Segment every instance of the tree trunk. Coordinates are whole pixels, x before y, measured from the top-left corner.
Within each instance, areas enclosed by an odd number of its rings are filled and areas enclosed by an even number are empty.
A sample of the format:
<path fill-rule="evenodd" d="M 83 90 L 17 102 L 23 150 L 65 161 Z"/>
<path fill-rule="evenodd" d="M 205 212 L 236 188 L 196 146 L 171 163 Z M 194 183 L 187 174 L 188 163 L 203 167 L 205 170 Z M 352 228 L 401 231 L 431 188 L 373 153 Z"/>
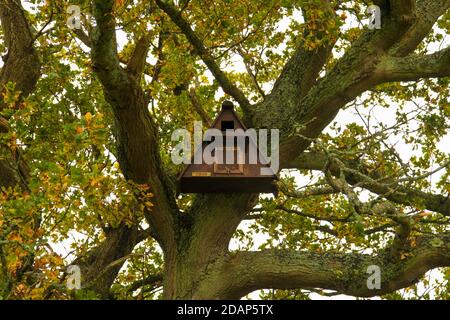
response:
<path fill-rule="evenodd" d="M 210 274 L 211 270 L 210 266 L 214 265 L 214 262 L 220 260 L 226 256 L 226 254 L 220 255 L 210 256 L 208 261 L 204 260 L 206 252 L 217 252 L 219 247 L 212 245 L 210 246 L 201 248 L 201 250 L 190 250 L 183 246 L 179 248 L 173 258 L 165 261 L 166 265 L 166 277 L 164 285 L 163 299 L 168 299 L 226 299 L 226 297 L 217 295 L 217 288 L 221 287 L 227 283 L 218 284 L 216 281 L 221 279 L 218 274 Z"/>

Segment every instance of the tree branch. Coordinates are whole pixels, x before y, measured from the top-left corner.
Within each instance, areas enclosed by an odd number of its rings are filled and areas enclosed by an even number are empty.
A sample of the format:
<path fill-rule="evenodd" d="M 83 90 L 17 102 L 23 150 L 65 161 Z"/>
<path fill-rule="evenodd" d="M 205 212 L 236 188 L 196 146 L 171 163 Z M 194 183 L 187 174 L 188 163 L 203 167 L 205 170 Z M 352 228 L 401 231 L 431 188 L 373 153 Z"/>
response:
<path fill-rule="evenodd" d="M 447 244 L 450 239 L 450 234 L 438 236 L 418 238 L 415 247 L 408 252 L 408 256 L 402 260 L 392 260 L 385 251 L 375 256 L 355 253 L 339 253 L 335 252 L 319 253 L 282 250 L 268 250 L 256 252 L 243 252 L 233 253 L 221 263 L 215 265 L 215 271 L 222 277 L 222 281 L 216 283 L 214 292 L 210 292 L 209 297 L 218 297 L 230 299 L 237 299 L 255 290 L 262 289 L 317 289 L 332 290 L 344 294 L 362 297 L 369 297 L 381 295 L 415 284 L 429 270 L 439 267 L 445 267 L 450 265 L 450 250 Z M 367 285 L 368 274 L 366 269 L 372 265 L 380 266 L 381 274 L 381 289 L 369 289 Z M 199 287 L 196 293 L 196 298 L 201 298 L 207 287 Z M 213 282 L 214 276 L 210 276 Z"/>
<path fill-rule="evenodd" d="M 162 246 L 174 242 L 173 235 L 174 220 L 177 210 L 174 198 L 175 193 L 162 169 L 158 145 L 158 129 L 150 115 L 146 102 L 144 93 L 140 85 L 139 79 L 130 76 L 120 65 L 117 53 L 114 16 L 112 12 L 114 1 L 94 1 L 94 15 L 97 21 L 97 26 L 93 33 L 92 40 L 92 59 L 94 68 L 103 86 L 106 98 L 113 110 L 117 131 L 116 140 L 118 160 L 125 178 L 137 184 L 149 185 L 151 191 L 154 195 L 156 200 L 152 211 L 147 214 L 150 223 L 155 229 Z M 139 49 L 136 55 L 142 58 L 144 50 Z M 145 47 L 146 41 L 140 45 Z"/>
<path fill-rule="evenodd" d="M 282 192 L 287 196 L 293 198 L 299 198 L 299 199 L 313 196 L 317 196 L 333 194 L 338 193 L 333 187 L 329 186 L 323 186 L 314 188 L 312 187 L 306 189 L 306 190 L 301 191 L 295 190 L 293 190 L 288 186 L 281 181 L 277 183 L 278 189 L 278 190 Z"/>
<path fill-rule="evenodd" d="M 138 229 L 135 225 L 130 228 L 122 224 L 118 227 L 110 230 L 106 235 L 105 240 L 99 245 L 90 250 L 87 254 L 76 258 L 73 264 L 80 266 L 83 279 L 83 286 L 88 287 L 96 292 L 106 299 L 110 298 L 110 287 L 117 275 L 123 264 L 128 258 L 132 251 L 139 241 L 138 234 Z"/>
<path fill-rule="evenodd" d="M 321 36 L 318 31 L 307 29 L 303 35 L 304 37 L 299 39 L 298 47 L 284 66 L 282 71 L 277 79 L 271 92 L 261 104 L 257 105 L 253 121 L 256 126 L 271 128 L 277 128 L 283 131 L 289 130 L 286 126 L 292 127 L 292 118 L 295 109 L 297 114 L 299 101 L 301 101 L 311 89 L 315 85 L 320 72 L 330 56 L 334 43 L 331 39 L 326 41 L 320 46 L 313 50 L 306 47 L 304 39 L 308 33 L 313 33 L 319 40 Z M 336 14 L 328 1 L 321 1 L 319 5 L 323 11 L 330 10 L 334 16 Z M 310 12 L 303 10 L 303 14 L 306 21 Z"/>
<path fill-rule="evenodd" d="M 226 93 L 233 97 L 240 105 L 244 112 L 250 113 L 250 103 L 241 90 L 232 83 L 216 62 L 208 50 L 200 39 L 195 33 L 189 24 L 174 7 L 162 0 L 156 0 L 157 5 L 163 10 L 180 29 L 187 38 L 194 48 L 199 56 L 214 76 L 221 86 L 225 93 Z"/>
<path fill-rule="evenodd" d="M 156 275 L 151 275 L 143 279 L 138 280 L 132 283 L 127 289 L 128 292 L 133 292 L 144 286 L 149 285 L 156 286 L 161 284 L 163 280 L 163 274 L 154 274 Z"/>
<path fill-rule="evenodd" d="M 317 137 L 322 131 L 335 117 L 341 108 L 365 91 L 383 81 L 376 77 L 374 72 L 381 58 L 396 44 L 415 21 L 416 17 L 411 0 L 407 1 L 401 1 L 385 16 L 383 28 L 379 30 L 366 30 L 337 63 L 333 69 L 324 77 L 301 99 L 295 99 L 290 104 L 287 98 L 271 100 L 269 104 L 262 104 L 263 108 L 258 108 L 253 122 L 262 127 L 279 128 L 282 136 L 286 137 L 280 147 L 280 158 L 284 161 L 288 161 L 303 152 L 311 143 L 311 139 Z M 289 96 L 297 98 L 298 94 Z"/>
<path fill-rule="evenodd" d="M 153 66 L 144 60 L 143 62 L 144 64 L 138 73 L 144 73 L 154 78 L 158 76 L 160 66 L 158 64 L 159 60 L 155 66 Z M 81 42 L 89 48 L 93 47 L 90 35 L 80 28 L 81 29 L 74 29 L 73 32 Z M 119 56 L 119 62 L 128 65 L 130 62 L 130 60 L 127 60 L 121 56 Z M 142 51 L 144 44 L 139 46 L 139 50 L 135 52 L 141 54 L 148 53 Z M 160 50 L 160 43 L 162 46 L 162 40 L 160 36 L 158 47 Z M 140 41 L 145 42 L 145 37 L 141 37 Z M 143 60 L 147 57 L 142 57 Z M 130 71 L 131 75 L 134 72 Z M 140 59 L 135 59 L 138 61 Z M 134 64 L 136 63 L 131 63 Z M 148 51 L 148 47 L 147 50 Z"/>
<path fill-rule="evenodd" d="M 244 54 L 243 50 L 238 47 L 236 50 L 239 54 L 243 60 L 244 65 L 249 76 L 255 88 L 263 99 L 265 99 L 266 95 L 264 91 L 258 82 L 257 77 L 257 72 L 253 72 L 250 63 L 246 57 L 245 52 Z"/>
<path fill-rule="evenodd" d="M 371 171 L 362 163 L 356 161 L 347 161 L 344 165 L 348 168 L 359 168 L 359 172 L 354 170 L 346 176 L 347 182 L 353 185 L 357 185 L 383 197 L 390 201 L 400 204 L 411 206 L 415 206 L 419 205 L 431 211 L 437 212 L 450 217 L 450 198 L 442 195 L 433 194 L 410 188 L 405 187 L 389 181 L 383 181 L 381 173 L 376 171 Z M 326 155 L 321 153 L 312 152 L 303 154 L 286 166 L 286 168 L 292 168 L 314 170 L 322 171 L 328 159 Z M 339 176 L 341 169 L 337 166 L 330 166 L 329 171 L 335 176 Z"/>
<path fill-rule="evenodd" d="M 378 76 L 386 81 L 411 81 L 418 80 L 422 78 L 445 77 L 450 76 L 450 47 L 432 54 L 424 55 L 412 55 L 405 57 L 384 57 L 378 66 L 376 72 Z"/>
<path fill-rule="evenodd" d="M 146 192 L 153 192 L 155 200 L 153 210 L 145 210 L 146 219 L 155 231 L 155 236 L 166 255 L 170 256 L 174 247 L 177 210 L 174 198 L 175 193 L 170 185 L 161 165 L 158 143 L 158 129 L 150 115 L 140 81 L 136 75 L 142 71 L 148 44 L 146 39 L 139 42 L 127 69 L 122 68 L 118 57 L 115 27 L 115 21 L 113 9 L 115 1 L 111 0 L 94 0 L 93 5 L 93 13 L 97 23 L 95 28 L 91 33 L 91 56 L 93 67 L 103 87 L 105 98 L 111 106 L 115 120 L 117 157 L 124 177 L 135 184 Z M 83 274 L 90 282 L 95 281 L 95 290 L 108 298 L 109 289 L 124 261 L 120 259 L 130 254 L 136 244 L 141 238 L 136 225 L 129 227 L 122 225 L 109 231 L 104 242 L 89 252 L 88 257 L 79 259 L 83 269 Z M 95 275 L 107 268 L 100 279 Z M 114 260 L 121 262 L 109 267 Z"/>
<path fill-rule="evenodd" d="M 204 123 L 209 127 L 212 125 L 212 120 L 200 104 L 196 93 L 195 88 L 190 88 L 188 93 L 191 103 L 194 108 L 194 109 L 201 118 Z"/>
<path fill-rule="evenodd" d="M 0 3 L 0 18 L 4 36 L 4 40 L 8 51 L 6 57 L 3 58 L 4 64 L 0 74 L 0 94 L 4 93 L 4 85 L 10 82 L 15 83 L 15 89 L 20 92 L 20 97 L 22 98 L 28 95 L 33 91 L 40 76 L 40 68 L 41 66 L 38 54 L 33 45 L 33 38 L 31 30 L 23 9 L 19 1 L 13 0 L 5 0 Z M 4 107 L 3 98 L 0 104 L 0 112 Z"/>
<path fill-rule="evenodd" d="M 409 24 L 409 20 L 413 20 L 415 13 L 415 7 L 416 1 L 414 0 L 397 0 L 395 1 L 389 1 L 391 14 L 393 18 L 400 22 L 401 23 L 405 23 L 405 22 Z"/>
<path fill-rule="evenodd" d="M 416 14 L 417 18 L 407 32 L 405 32 L 399 42 L 390 49 L 389 54 L 393 56 L 402 57 L 412 53 L 422 41 L 431 31 L 438 18 L 444 14 L 450 7 L 450 0 L 423 0 L 419 1 L 416 1 Z"/>
<path fill-rule="evenodd" d="M 315 214 L 309 213 L 304 212 L 299 210 L 286 208 L 286 207 L 281 205 L 276 207 L 276 208 L 285 212 L 295 214 L 304 217 L 313 219 L 318 221 L 339 222 L 348 222 L 350 217 L 351 217 L 351 214 L 346 217 L 341 218 L 337 217 L 320 217 Z"/>
<path fill-rule="evenodd" d="M 85 45 L 90 48 L 92 45 L 90 36 L 82 29 L 80 28 L 76 28 L 72 30 L 74 33 L 81 42 Z"/>
<path fill-rule="evenodd" d="M 128 62 L 127 67 L 127 72 L 135 76 L 138 77 L 143 73 L 145 67 L 147 54 L 151 43 L 151 38 L 147 35 L 143 35 L 137 42 L 134 50 Z"/>

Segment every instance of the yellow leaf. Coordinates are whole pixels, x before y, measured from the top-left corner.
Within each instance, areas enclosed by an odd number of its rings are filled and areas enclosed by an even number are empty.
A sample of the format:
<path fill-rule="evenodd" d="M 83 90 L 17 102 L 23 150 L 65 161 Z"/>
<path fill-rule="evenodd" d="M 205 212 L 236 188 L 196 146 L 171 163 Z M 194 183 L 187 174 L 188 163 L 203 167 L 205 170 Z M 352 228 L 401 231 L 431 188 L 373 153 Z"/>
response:
<path fill-rule="evenodd" d="M 89 112 L 88 111 L 85 115 L 85 118 L 88 123 L 92 120 L 92 114 Z"/>

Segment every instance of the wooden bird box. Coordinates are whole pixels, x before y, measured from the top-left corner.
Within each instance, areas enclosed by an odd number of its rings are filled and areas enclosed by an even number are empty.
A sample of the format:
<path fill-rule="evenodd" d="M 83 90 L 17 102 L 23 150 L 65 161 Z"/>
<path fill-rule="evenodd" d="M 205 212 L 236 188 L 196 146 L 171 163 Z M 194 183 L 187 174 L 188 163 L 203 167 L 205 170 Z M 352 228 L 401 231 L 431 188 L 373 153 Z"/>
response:
<path fill-rule="evenodd" d="M 237 144 L 237 135 L 234 130 L 238 129 L 247 130 L 235 111 L 233 104 L 229 101 L 225 101 L 222 106 L 222 110 L 213 123 L 211 128 L 218 129 L 223 136 L 223 146 L 214 147 L 213 155 L 219 159 L 222 154 L 222 159 L 226 158 L 229 154 L 233 153 L 235 160 L 231 163 L 227 163 L 223 161 L 214 161 L 209 164 L 204 162 L 196 164 L 191 161 L 191 164 L 187 165 L 178 178 L 178 192 L 185 193 L 276 193 L 276 188 L 274 182 L 277 178 L 276 173 L 271 169 L 269 164 L 265 164 L 261 163 L 262 156 L 254 140 L 245 138 L 245 147 L 241 144 Z M 249 160 L 249 152 L 255 152 L 256 148 L 257 159 L 256 163 L 251 164 Z M 226 140 L 231 134 L 236 136 L 234 146 L 226 145 Z M 203 152 L 210 142 L 203 141 L 201 148 L 195 152 Z M 261 167 L 265 167 L 269 169 L 270 175 L 261 175 Z"/>

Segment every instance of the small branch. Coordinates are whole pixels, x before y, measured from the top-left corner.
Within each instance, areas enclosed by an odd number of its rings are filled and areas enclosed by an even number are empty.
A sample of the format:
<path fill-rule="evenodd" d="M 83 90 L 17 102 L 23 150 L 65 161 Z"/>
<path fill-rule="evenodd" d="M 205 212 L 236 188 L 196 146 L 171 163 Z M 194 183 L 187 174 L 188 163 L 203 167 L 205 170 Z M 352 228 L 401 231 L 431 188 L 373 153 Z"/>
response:
<path fill-rule="evenodd" d="M 92 45 L 92 43 L 89 35 L 83 30 L 81 28 L 79 29 L 75 28 L 77 29 L 73 29 L 73 32 L 81 42 L 85 45 L 90 48 Z"/>
<path fill-rule="evenodd" d="M 293 190 L 287 185 L 281 181 L 277 183 L 277 184 L 279 191 L 283 192 L 286 196 L 294 198 L 307 198 L 313 196 L 317 196 L 335 194 L 340 192 L 336 191 L 333 187 L 329 186 L 318 187 L 314 188 L 309 188 L 303 191 Z"/>
<path fill-rule="evenodd" d="M 407 182 L 412 182 L 425 179 L 426 178 L 450 166 L 450 161 L 447 161 L 442 165 L 435 169 L 429 172 L 413 177 L 401 179 L 398 180 L 394 183 Z"/>
<path fill-rule="evenodd" d="M 338 192 L 343 192 L 347 197 L 350 203 L 354 209 L 357 214 L 363 214 L 364 208 L 363 203 L 359 200 L 358 196 L 353 189 L 347 182 L 344 170 L 342 169 L 344 168 L 343 163 L 336 158 L 330 157 L 326 163 L 323 170 L 326 178 L 331 186 Z M 339 175 L 338 179 L 334 179 L 329 169 L 332 163 L 336 163 L 339 168 Z"/>
<path fill-rule="evenodd" d="M 189 24 L 175 8 L 171 5 L 162 0 L 156 0 L 157 5 L 162 9 L 181 30 L 195 49 L 197 53 L 209 69 L 221 86 L 225 93 L 226 93 L 233 97 L 240 105 L 244 112 L 249 113 L 250 103 L 241 90 L 234 85 L 220 68 L 219 66 L 211 55 L 209 51 L 204 45 L 200 39 L 195 33 Z"/>
<path fill-rule="evenodd" d="M 166 32 L 162 30 L 159 34 L 157 48 L 157 60 L 154 66 L 153 67 L 152 78 L 151 82 L 153 83 L 158 80 L 162 68 L 164 57 L 163 50 L 164 42 L 167 36 Z"/>
<path fill-rule="evenodd" d="M 365 230 L 364 234 L 365 233 L 367 235 L 371 235 L 379 232 L 386 231 L 386 229 L 391 228 L 389 227 L 393 227 L 396 225 L 393 223 L 387 223 L 380 226 L 376 227 L 375 227 L 371 229 Z"/>
<path fill-rule="evenodd" d="M 32 44 L 33 43 L 40 37 L 45 33 L 45 28 L 52 22 L 54 14 L 54 13 L 52 5 L 50 10 L 51 10 L 49 18 L 42 28 L 38 31 L 32 40 Z"/>
<path fill-rule="evenodd" d="M 245 56 L 245 55 L 239 47 L 237 50 L 240 56 L 242 57 L 244 65 L 248 74 L 250 77 L 254 86 L 264 100 L 266 97 L 266 95 L 264 91 L 259 84 L 257 78 L 257 74 L 252 71 L 254 70 L 252 70 L 248 60 Z"/>
<path fill-rule="evenodd" d="M 347 222 L 351 216 L 351 214 L 346 217 L 342 218 L 334 217 L 326 217 L 328 218 L 323 217 L 319 217 L 313 214 L 309 213 L 305 213 L 305 212 L 293 209 L 286 208 L 285 206 L 281 205 L 280 205 L 275 208 L 281 210 L 288 213 L 292 213 L 303 217 L 310 218 L 315 220 L 333 222 Z"/>
<path fill-rule="evenodd" d="M 393 219 L 399 225 L 396 231 L 396 235 L 394 239 L 393 243 L 390 249 L 390 255 L 392 259 L 397 259 L 401 258 L 401 253 L 409 248 L 409 243 L 408 239 L 410 235 L 412 229 L 411 225 L 411 221 L 409 217 L 403 216 L 405 217 L 397 217 Z"/>
<path fill-rule="evenodd" d="M 160 286 L 163 280 L 163 274 L 157 274 L 155 275 L 151 275 L 143 279 L 133 282 L 127 289 L 127 291 L 131 293 L 146 285 L 151 285 L 154 287 Z"/>
<path fill-rule="evenodd" d="M 207 124 L 209 128 L 212 124 L 212 120 L 200 104 L 196 93 L 195 88 L 191 88 L 188 93 L 191 102 L 194 109 L 201 118 L 203 122 Z"/>

